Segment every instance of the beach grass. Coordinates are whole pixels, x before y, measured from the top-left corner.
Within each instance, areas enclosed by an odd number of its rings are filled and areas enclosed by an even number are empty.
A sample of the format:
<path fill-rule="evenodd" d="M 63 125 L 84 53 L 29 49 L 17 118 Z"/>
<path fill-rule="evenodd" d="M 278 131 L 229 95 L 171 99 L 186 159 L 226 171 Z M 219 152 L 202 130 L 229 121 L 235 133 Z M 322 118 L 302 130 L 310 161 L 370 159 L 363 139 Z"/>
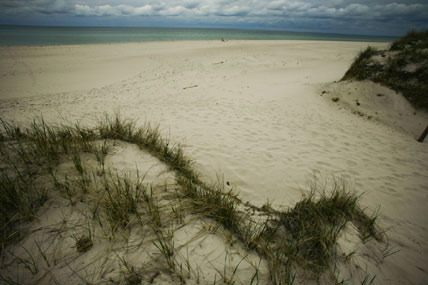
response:
<path fill-rule="evenodd" d="M 356 58 L 354 60 L 351 66 L 347 72 L 345 74 L 343 78 L 344 80 L 352 78 L 354 78 L 358 80 L 362 80 L 366 79 L 372 72 L 371 69 L 367 67 L 370 65 L 370 59 L 375 55 L 379 54 L 379 51 L 375 48 L 369 46 L 365 50 L 360 52 Z M 377 69 L 380 67 L 372 65 L 372 69 Z"/>
<path fill-rule="evenodd" d="M 256 253 L 268 266 L 268 282 L 275 284 L 292 284 L 298 276 L 318 280 L 338 262 L 336 250 L 339 236 L 351 223 L 357 228 L 362 242 L 372 239 L 382 243 L 383 235 L 376 222 L 379 213 L 367 214 L 360 206 L 360 196 L 350 190 L 345 182 L 334 179 L 330 188 L 314 185 L 295 206 L 284 210 L 275 209 L 267 204 L 260 208 L 244 202 L 232 191 L 226 191 L 222 180 L 211 183 L 202 180 L 191 159 L 185 155 L 182 147 L 163 137 L 159 129 L 148 124 L 138 128 L 134 122 L 116 116 L 103 118 L 95 128 L 85 128 L 81 126 L 48 126 L 43 120 L 35 121 L 26 130 L 2 121 L 1 141 L 0 206 L 2 213 L 0 223 L 2 256 L 10 254 L 34 276 L 40 271 L 38 262 L 28 253 L 25 258 L 9 251 L 30 235 L 27 225 L 43 211 L 61 195 L 67 203 L 64 208 L 79 212 L 81 217 L 71 226 L 66 226 L 74 220 L 65 218 L 55 230 L 55 243 L 58 247 L 65 232 L 71 231 L 75 250 L 79 254 L 85 254 L 101 244 L 108 242 L 106 257 L 116 247 L 114 259 L 120 261 L 122 279 L 118 281 L 128 283 L 147 281 L 167 275 L 174 282 L 185 284 L 187 279 L 200 280 L 199 269 L 191 268 L 188 255 L 186 263 L 179 262 L 177 249 L 174 242 L 174 232 L 185 226 L 191 216 L 210 221 L 234 238 L 226 238 L 232 246 L 236 241 L 248 253 Z M 175 185 L 144 185 L 144 177 L 123 174 L 105 167 L 105 160 L 108 155 L 112 141 L 121 141 L 135 145 L 162 161 L 175 176 Z M 157 251 L 144 266 L 135 266 L 118 253 L 118 242 L 125 252 L 140 249 Z M 52 252 L 42 244 L 38 244 L 39 254 L 45 265 L 57 263 L 61 258 L 55 256 L 59 250 Z M 228 271 L 224 267 L 222 279 L 228 284 L 234 284 L 242 259 Z M 66 175 L 58 170 L 59 165 L 68 161 L 74 166 Z M 91 278 L 100 278 L 107 266 L 106 260 Z M 14 280 L 11 275 L 1 273 L 1 280 L 18 283 L 23 280 Z M 78 269 L 71 269 L 81 281 L 89 282 L 88 276 L 83 276 Z M 251 281 L 259 280 L 260 275 L 259 268 L 255 266 Z M 97 170 L 87 163 L 88 157 L 97 163 Z M 260 219 L 255 218 L 255 212 L 264 217 Z M 2 271 L 7 266 L 2 263 Z M 139 238 L 135 239 L 137 230 Z"/>
<path fill-rule="evenodd" d="M 405 98 L 407 98 L 412 105 L 418 108 L 428 109 L 428 97 L 426 93 L 428 89 L 428 30 L 423 31 L 411 31 L 403 37 L 392 43 L 389 49 L 383 50 L 379 50 L 369 47 L 358 55 L 341 80 L 371 80 L 386 86 L 398 92 L 402 93 Z"/>
<path fill-rule="evenodd" d="M 397 51 L 405 49 L 405 48 L 410 47 L 420 49 L 428 48 L 428 30 L 421 31 L 417 31 L 413 30 L 409 32 L 406 35 L 399 39 L 393 42 L 391 46 L 391 50 L 397 50 Z"/>

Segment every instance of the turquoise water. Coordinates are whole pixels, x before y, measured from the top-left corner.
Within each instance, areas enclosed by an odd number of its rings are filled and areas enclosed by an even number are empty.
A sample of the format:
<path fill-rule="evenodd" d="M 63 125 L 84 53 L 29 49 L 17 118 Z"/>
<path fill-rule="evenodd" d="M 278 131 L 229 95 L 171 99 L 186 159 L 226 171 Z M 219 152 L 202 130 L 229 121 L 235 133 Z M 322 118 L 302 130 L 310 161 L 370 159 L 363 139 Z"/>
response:
<path fill-rule="evenodd" d="M 0 46 L 29 45 L 63 45 L 86 44 L 115 43 L 159 41 L 194 40 L 218 40 L 222 38 L 229 40 L 316 40 L 339 41 L 355 41 L 388 42 L 396 39 L 392 37 L 328 34 L 314 33 L 305 33 L 274 31 L 244 30 L 212 29 L 186 28 L 131 28 L 87 27 L 41 27 L 19 26 L 0 26 Z"/>

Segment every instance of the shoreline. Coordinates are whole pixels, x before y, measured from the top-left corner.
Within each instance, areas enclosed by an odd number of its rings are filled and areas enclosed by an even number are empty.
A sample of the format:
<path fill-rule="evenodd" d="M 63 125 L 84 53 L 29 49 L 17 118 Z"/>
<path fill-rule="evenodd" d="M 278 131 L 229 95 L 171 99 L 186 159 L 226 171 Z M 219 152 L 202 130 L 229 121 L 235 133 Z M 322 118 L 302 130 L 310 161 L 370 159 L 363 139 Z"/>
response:
<path fill-rule="evenodd" d="M 226 39 L 223 42 L 220 37 L 219 39 L 199 40 L 200 39 L 192 40 L 168 40 L 146 41 L 124 42 L 93 43 L 60 44 L 33 45 L 0 45 L 0 48 L 37 48 L 62 47 L 66 48 L 77 47 L 97 46 L 126 45 L 151 44 L 159 44 L 163 43 L 167 44 L 180 43 L 205 43 L 210 43 L 217 42 L 226 43 L 231 42 L 235 43 L 239 42 L 244 43 L 258 42 L 262 43 L 271 42 L 310 42 L 317 43 L 315 42 L 328 43 L 351 43 L 370 44 L 379 45 L 388 44 L 393 42 L 393 40 L 389 41 L 357 41 L 335 40 L 324 40 L 302 39 L 250 39 L 246 40 L 238 39 L 239 40 L 231 39 Z"/>

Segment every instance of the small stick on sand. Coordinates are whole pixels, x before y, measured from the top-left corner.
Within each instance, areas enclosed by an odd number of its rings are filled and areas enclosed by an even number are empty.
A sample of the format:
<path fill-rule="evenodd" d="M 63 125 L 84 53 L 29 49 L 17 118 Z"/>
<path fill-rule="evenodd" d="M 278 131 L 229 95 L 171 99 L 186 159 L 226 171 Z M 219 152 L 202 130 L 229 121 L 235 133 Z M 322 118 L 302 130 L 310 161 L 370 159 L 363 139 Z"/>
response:
<path fill-rule="evenodd" d="M 186 89 L 198 87 L 198 85 L 191 85 L 193 86 L 189 86 L 182 88 L 185 89 Z"/>
<path fill-rule="evenodd" d="M 418 142 L 423 142 L 426 137 L 428 134 L 428 126 L 427 126 L 423 133 L 421 135 L 418 140 Z"/>

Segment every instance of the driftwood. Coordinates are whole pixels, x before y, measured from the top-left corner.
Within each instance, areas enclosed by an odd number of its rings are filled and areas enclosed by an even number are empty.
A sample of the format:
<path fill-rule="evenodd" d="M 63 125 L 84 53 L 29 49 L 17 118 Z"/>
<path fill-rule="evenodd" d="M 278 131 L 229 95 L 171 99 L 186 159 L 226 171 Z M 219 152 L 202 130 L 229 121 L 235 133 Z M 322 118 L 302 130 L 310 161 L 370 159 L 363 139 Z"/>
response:
<path fill-rule="evenodd" d="M 421 135 L 418 140 L 418 142 L 423 142 L 426 137 L 428 134 L 428 126 L 427 126 L 423 133 Z"/>
<path fill-rule="evenodd" d="M 186 89 L 198 87 L 198 85 L 191 85 L 193 86 L 189 86 L 182 88 L 185 90 Z"/>

